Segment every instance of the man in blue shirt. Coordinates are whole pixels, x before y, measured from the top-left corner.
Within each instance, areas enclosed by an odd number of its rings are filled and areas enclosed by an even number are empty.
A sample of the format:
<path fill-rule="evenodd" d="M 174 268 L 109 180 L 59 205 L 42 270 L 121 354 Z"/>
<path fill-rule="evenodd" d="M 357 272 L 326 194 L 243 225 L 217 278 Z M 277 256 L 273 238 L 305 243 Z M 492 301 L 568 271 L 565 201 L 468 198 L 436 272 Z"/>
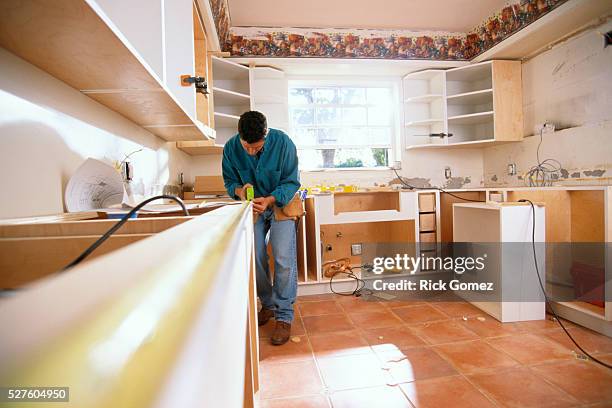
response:
<path fill-rule="evenodd" d="M 265 116 L 261 112 L 249 111 L 241 115 L 238 125 L 239 133 L 226 142 L 223 151 L 222 171 L 226 189 L 231 198 L 244 200 L 247 187 L 252 186 L 254 190 L 253 210 L 257 217 L 254 227 L 257 292 L 263 307 L 258 314 L 258 322 L 260 326 L 266 323 L 274 316 L 277 322 L 270 342 L 275 345 L 284 344 L 289 338 L 297 287 L 296 223 L 292 220 L 276 220 L 274 214 L 274 206 L 283 207 L 292 200 L 300 185 L 298 173 L 298 159 L 295 145 L 283 131 L 268 128 Z M 268 261 L 266 237 L 268 233 L 274 259 L 274 283 L 271 282 Z"/>

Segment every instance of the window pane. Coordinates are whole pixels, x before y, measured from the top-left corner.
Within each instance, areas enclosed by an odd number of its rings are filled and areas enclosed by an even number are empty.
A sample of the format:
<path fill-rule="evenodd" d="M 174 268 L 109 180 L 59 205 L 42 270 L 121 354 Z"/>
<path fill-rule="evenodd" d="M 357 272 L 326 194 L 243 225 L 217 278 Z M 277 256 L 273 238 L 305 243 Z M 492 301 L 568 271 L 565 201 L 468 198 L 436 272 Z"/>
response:
<path fill-rule="evenodd" d="M 383 148 L 378 149 L 366 148 L 361 148 L 357 149 L 306 149 L 298 150 L 298 156 L 300 163 L 300 168 L 305 169 L 328 168 L 346 168 L 375 167 L 388 166 L 388 157 L 389 149 Z"/>
<path fill-rule="evenodd" d="M 341 145 L 362 145 L 366 146 L 370 144 L 368 140 L 368 128 L 347 128 L 344 133 Z"/>
<path fill-rule="evenodd" d="M 321 125 L 328 124 L 336 124 L 340 123 L 340 109 L 336 108 L 317 108 L 317 113 L 316 122 Z"/>
<path fill-rule="evenodd" d="M 314 109 L 310 108 L 293 108 L 291 111 L 291 121 L 292 125 L 310 125 L 314 124 Z"/>
<path fill-rule="evenodd" d="M 391 104 L 391 99 L 390 90 L 386 88 L 367 88 L 367 104 L 385 105 L 386 106 Z"/>
<path fill-rule="evenodd" d="M 393 94 L 391 88 L 381 88 L 328 86 L 314 87 L 301 86 L 296 88 L 289 87 L 289 96 L 291 137 L 298 148 L 298 153 L 301 169 L 363 167 L 388 166 L 388 158 L 394 131 L 393 125 L 394 111 L 392 98 Z M 370 146 L 384 146 L 378 149 Z M 311 105 L 302 107 L 297 105 Z"/>
<path fill-rule="evenodd" d="M 340 104 L 366 104 L 366 97 L 364 88 L 340 88 Z"/>
<path fill-rule="evenodd" d="M 289 104 L 312 104 L 314 100 L 313 95 L 313 88 L 290 88 L 289 93 Z"/>
<path fill-rule="evenodd" d="M 367 121 L 367 115 L 366 108 L 362 107 L 356 107 L 352 108 L 342 108 L 342 123 L 345 124 L 354 126 L 359 125 L 365 125 Z"/>
<path fill-rule="evenodd" d="M 323 168 L 323 159 L 321 154 L 319 150 L 311 149 L 299 149 L 297 150 L 299 165 L 300 169 L 314 169 Z"/>
<path fill-rule="evenodd" d="M 338 94 L 336 88 L 318 88 L 314 90 L 314 102 L 318 104 L 338 104 Z"/>
<path fill-rule="evenodd" d="M 333 144 L 333 145 L 341 143 L 342 128 L 323 128 L 318 130 L 318 134 L 317 143 L 320 144 Z"/>
<path fill-rule="evenodd" d="M 373 126 L 382 125 L 390 125 L 391 116 L 391 112 L 389 109 L 378 107 L 372 107 L 368 109 L 368 125 L 375 125 Z"/>
<path fill-rule="evenodd" d="M 295 128 L 290 135 L 296 146 L 301 146 L 308 145 L 312 146 L 317 144 L 317 130 L 310 128 Z"/>
<path fill-rule="evenodd" d="M 381 145 L 391 145 L 391 128 L 370 128 L 369 131 L 369 136 L 370 144 Z"/>

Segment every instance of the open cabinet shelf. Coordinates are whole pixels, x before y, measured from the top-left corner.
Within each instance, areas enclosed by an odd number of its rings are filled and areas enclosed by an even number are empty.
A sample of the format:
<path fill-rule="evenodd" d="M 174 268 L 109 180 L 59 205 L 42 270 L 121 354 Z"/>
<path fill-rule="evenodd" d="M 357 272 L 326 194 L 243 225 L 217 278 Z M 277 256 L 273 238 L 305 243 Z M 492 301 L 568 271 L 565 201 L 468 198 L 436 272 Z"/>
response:
<path fill-rule="evenodd" d="M 429 119 L 414 121 L 406 123 L 407 128 L 408 127 L 415 126 L 426 126 L 440 123 L 444 123 L 444 119 L 439 118 L 441 119 Z"/>
<path fill-rule="evenodd" d="M 436 100 L 440 100 L 444 97 L 443 96 L 442 94 L 426 94 L 422 95 L 419 95 L 411 97 L 405 99 L 405 103 L 417 103 L 421 102 L 424 103 L 431 102 Z"/>
<path fill-rule="evenodd" d="M 405 133 L 406 149 L 462 147 L 480 147 L 523 140 L 523 124 L 521 76 L 520 61 L 504 61 L 500 60 L 474 64 L 448 70 L 429 70 L 410 74 L 404 77 L 403 84 L 405 102 L 404 109 L 406 126 Z M 451 135 L 440 139 L 426 136 L 439 133 Z M 442 96 L 440 104 L 439 99 L 433 98 L 433 94 Z M 441 118 L 438 122 L 431 118 Z"/>
<path fill-rule="evenodd" d="M 487 89 L 463 93 L 450 96 L 447 96 L 447 104 L 452 105 L 466 104 L 471 105 L 480 105 L 488 103 L 492 97 L 493 90 L 491 89 Z"/>
<path fill-rule="evenodd" d="M 485 112 L 481 112 L 469 114 L 453 116 L 448 118 L 449 126 L 450 124 L 465 125 L 482 124 L 493 120 L 494 111 L 487 111 Z"/>
<path fill-rule="evenodd" d="M 212 92 L 213 99 L 215 128 L 216 133 L 215 148 L 221 149 L 224 143 L 238 132 L 238 123 L 240 115 L 245 112 L 252 110 L 252 97 L 251 93 L 252 79 L 252 73 L 250 68 L 220 57 L 212 56 L 213 81 Z"/>
<path fill-rule="evenodd" d="M 215 119 L 215 124 L 220 127 L 233 127 L 237 128 L 238 122 L 240 118 L 239 116 L 226 114 L 216 112 L 214 113 Z"/>
<path fill-rule="evenodd" d="M 213 155 L 219 155 L 223 153 L 223 146 L 217 145 L 211 139 L 206 141 L 182 141 L 176 142 L 177 149 L 181 150 L 186 153 L 192 156 Z"/>
<path fill-rule="evenodd" d="M 82 0 L 55 0 L 51 8 L 47 2 L 24 2 L 11 0 L 0 2 L 0 45 L 20 57 L 153 133 L 166 140 L 202 140 L 214 136 L 214 131 L 188 115 L 165 85 L 117 28 L 95 3 Z"/>

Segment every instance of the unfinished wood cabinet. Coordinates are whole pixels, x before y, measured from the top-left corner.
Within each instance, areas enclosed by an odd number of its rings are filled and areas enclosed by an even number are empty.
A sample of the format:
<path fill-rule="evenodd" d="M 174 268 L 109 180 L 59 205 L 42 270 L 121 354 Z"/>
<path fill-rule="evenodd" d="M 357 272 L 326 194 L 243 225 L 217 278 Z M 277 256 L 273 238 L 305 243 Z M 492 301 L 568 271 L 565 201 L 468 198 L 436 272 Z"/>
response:
<path fill-rule="evenodd" d="M 253 219 L 250 204 L 223 207 L 200 217 L 176 219 L 177 226 L 160 230 L 172 223 L 168 220 L 132 220 L 119 232 L 126 237 L 128 232 L 162 231 L 147 238 L 82 263 L 64 273 L 31 283 L 26 289 L 15 291 L 1 299 L 0 322 L 3 329 L 0 345 L 0 379 L 2 384 L 70 384 L 70 405 L 81 407 L 105 406 L 210 407 L 258 407 L 258 335 L 256 321 L 257 308 L 253 250 Z M 98 232 L 110 221 L 84 221 L 81 225 L 74 224 L 58 226 L 45 225 L 2 228 L 1 247 L 4 240 L 30 240 L 36 227 L 42 234 L 62 232 L 80 234 Z M 23 252 L 13 251 L 12 258 L 27 262 Z M 29 253 L 34 257 L 39 256 L 42 265 L 46 259 L 41 253 Z M 216 337 L 210 333 L 224 333 Z"/>
<path fill-rule="evenodd" d="M 519 141 L 523 139 L 523 127 L 521 61 L 494 60 L 446 70 L 430 70 L 412 74 L 408 78 L 414 82 L 414 78 L 435 78 L 436 83 L 442 83 L 441 88 L 431 85 L 419 95 L 409 97 L 405 108 L 406 120 L 406 145 L 408 149 L 427 147 L 435 148 L 446 147 L 476 147 L 502 143 Z M 443 106 L 438 106 L 441 97 Z M 429 79 L 427 83 L 432 84 L 433 79 Z M 436 135 L 440 133 L 446 135 L 442 137 Z"/>
<path fill-rule="evenodd" d="M 189 38 L 182 38 L 186 28 L 191 29 L 191 1 L 181 0 L 180 4 L 187 10 L 187 26 L 179 30 L 171 30 L 166 43 L 161 42 L 163 35 L 162 17 L 155 21 L 149 20 L 168 12 L 170 23 L 182 27 L 180 22 L 185 16 L 178 7 L 179 2 L 166 2 L 168 10 L 152 5 L 146 8 L 144 16 L 137 8 L 124 9 L 122 3 L 100 0 L 56 0 L 51 8 L 46 1 L 35 0 L 29 1 L 8 0 L 0 2 L 0 45 L 20 57 L 167 141 L 186 140 L 203 140 L 214 137 L 214 131 L 196 118 L 193 102 L 195 90 L 181 91 L 179 75 L 173 75 L 189 65 L 187 74 L 193 74 L 193 63 L 189 64 L 182 60 L 179 65 L 172 65 L 179 60 L 170 59 L 171 66 L 164 67 L 163 48 L 164 44 L 170 51 L 182 49 L 189 44 L 187 57 L 192 56 L 192 32 L 187 32 Z M 155 38 L 160 38 L 159 49 L 154 45 L 147 49 L 146 45 L 156 44 Z M 166 79 L 161 73 L 168 69 L 171 76 Z"/>
<path fill-rule="evenodd" d="M 304 234 L 307 265 L 307 279 L 300 287 L 300 294 L 318 293 L 318 287 L 328 287 L 330 280 L 322 275 L 321 265 L 325 262 L 341 258 L 350 258 L 353 266 L 361 265 L 361 255 L 353 255 L 351 246 L 376 243 L 397 243 L 414 244 L 417 240 L 417 204 L 416 193 L 403 191 L 374 191 L 368 192 L 326 194 L 314 195 L 307 198 L 305 204 L 306 213 Z M 353 282 L 338 276 L 334 281 L 341 285 Z"/>
<path fill-rule="evenodd" d="M 27 224 L 0 225 L 0 289 L 17 288 L 41 278 L 60 272 L 63 268 L 75 259 L 86 249 L 117 222 L 116 220 L 84 220 L 59 222 Z M 130 220 L 90 255 L 85 262 L 116 250 L 192 219 L 192 217 L 165 217 L 161 218 L 147 218 Z"/>

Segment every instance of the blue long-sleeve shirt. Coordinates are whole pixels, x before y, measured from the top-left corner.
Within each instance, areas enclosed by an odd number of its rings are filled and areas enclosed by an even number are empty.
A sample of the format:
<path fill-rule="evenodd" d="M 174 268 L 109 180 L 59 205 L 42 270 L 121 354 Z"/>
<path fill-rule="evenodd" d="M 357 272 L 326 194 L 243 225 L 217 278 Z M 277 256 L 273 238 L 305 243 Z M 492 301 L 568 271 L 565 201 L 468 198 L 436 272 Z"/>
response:
<path fill-rule="evenodd" d="M 283 207 L 293 198 L 300 186 L 298 171 L 298 161 L 296 147 L 287 134 L 277 129 L 269 129 L 261 154 L 253 156 L 248 155 L 242 145 L 238 134 L 232 137 L 225 145 L 223 150 L 222 171 L 225 187 L 229 195 L 235 199 L 240 199 L 235 194 L 235 189 L 248 183 L 253 185 L 255 197 L 275 196 L 276 206 Z"/>

